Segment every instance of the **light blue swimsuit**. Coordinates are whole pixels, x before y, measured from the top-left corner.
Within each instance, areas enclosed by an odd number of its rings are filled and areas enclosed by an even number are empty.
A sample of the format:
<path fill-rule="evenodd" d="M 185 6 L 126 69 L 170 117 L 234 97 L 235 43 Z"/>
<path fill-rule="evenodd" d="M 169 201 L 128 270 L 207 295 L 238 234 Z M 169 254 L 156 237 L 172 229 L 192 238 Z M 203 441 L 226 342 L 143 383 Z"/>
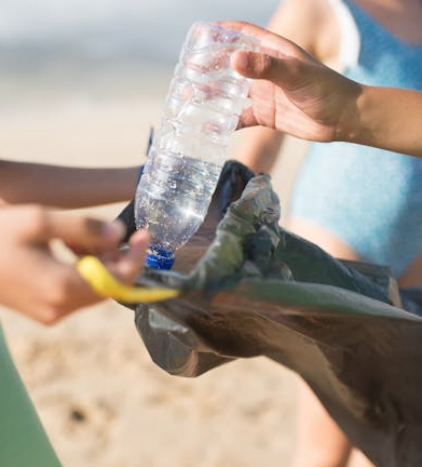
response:
<path fill-rule="evenodd" d="M 365 261 L 390 266 L 398 278 L 422 251 L 422 159 L 357 145 L 342 143 L 326 144 L 313 144 L 305 160 L 293 193 L 291 211 L 292 217 L 306 219 L 330 231 L 353 248 Z M 410 45 L 394 36 L 350 0 L 343 0 L 343 11 L 347 7 L 349 18 L 353 20 L 360 42 L 355 64 L 346 68 L 344 74 L 352 79 L 366 84 L 407 88 L 422 90 L 422 45 Z"/>

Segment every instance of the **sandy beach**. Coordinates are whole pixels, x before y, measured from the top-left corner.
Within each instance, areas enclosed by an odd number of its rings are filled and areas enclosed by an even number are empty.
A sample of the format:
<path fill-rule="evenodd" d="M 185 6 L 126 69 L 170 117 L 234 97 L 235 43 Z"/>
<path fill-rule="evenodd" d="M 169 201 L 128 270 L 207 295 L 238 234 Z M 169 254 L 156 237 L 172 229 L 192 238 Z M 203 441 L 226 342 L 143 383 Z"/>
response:
<path fill-rule="evenodd" d="M 134 326 L 132 312 L 112 301 L 79 312 L 53 328 L 42 327 L 6 309 L 0 309 L 0 317 L 17 366 L 59 456 L 66 467 L 231 467 L 288 466 L 293 452 L 296 408 L 295 379 L 289 371 L 263 358 L 234 362 L 195 379 L 183 379 L 169 376 L 153 364 Z M 65 165 L 110 166 L 142 163 L 150 126 L 158 126 L 171 69 L 146 75 L 138 69 L 120 73 L 106 77 L 101 74 L 68 77 L 64 71 L 15 80 L 12 75 L 4 80 L 0 118 L 1 158 L 36 161 Z M 285 207 L 288 203 L 288 193 L 299 161 L 290 155 L 277 165 L 275 182 Z M 124 205 L 113 205 L 83 211 L 96 216 L 112 219 Z M 237 142 L 241 136 L 237 134 L 230 154 L 235 155 Z M 294 151 L 301 152 L 301 147 L 294 146 Z"/>

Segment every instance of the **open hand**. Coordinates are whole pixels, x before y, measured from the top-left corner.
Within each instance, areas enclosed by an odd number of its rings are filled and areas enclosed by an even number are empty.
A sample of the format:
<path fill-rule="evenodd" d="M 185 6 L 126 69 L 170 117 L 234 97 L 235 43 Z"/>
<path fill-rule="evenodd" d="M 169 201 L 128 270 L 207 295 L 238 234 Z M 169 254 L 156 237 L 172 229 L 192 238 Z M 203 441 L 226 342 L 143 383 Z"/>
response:
<path fill-rule="evenodd" d="M 255 53 L 242 50 L 235 52 L 231 59 L 232 68 L 244 76 L 253 79 L 249 96 L 253 105 L 244 111 L 240 119 L 239 128 L 257 125 L 261 125 L 305 139 L 316 141 L 332 141 L 342 139 L 350 115 L 354 115 L 357 98 L 361 92 L 361 86 L 337 73 L 319 62 L 294 43 L 271 32 L 248 23 L 232 21 L 220 22 L 223 27 L 234 29 L 255 37 L 260 40 L 262 53 Z"/>

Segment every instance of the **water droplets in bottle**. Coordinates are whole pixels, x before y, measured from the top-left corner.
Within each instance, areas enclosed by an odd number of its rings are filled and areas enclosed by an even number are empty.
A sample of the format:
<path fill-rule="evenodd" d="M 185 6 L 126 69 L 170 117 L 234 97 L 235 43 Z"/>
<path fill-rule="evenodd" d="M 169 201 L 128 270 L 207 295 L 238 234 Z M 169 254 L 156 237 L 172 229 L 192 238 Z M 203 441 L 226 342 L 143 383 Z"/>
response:
<path fill-rule="evenodd" d="M 223 165 L 226 159 L 226 147 L 230 137 L 236 127 L 248 93 L 249 82 L 230 68 L 230 56 L 235 50 L 242 49 L 258 51 L 259 47 L 257 40 L 236 31 L 225 29 L 214 23 L 198 22 L 191 27 L 181 52 L 167 96 L 161 128 L 156 132 L 136 194 L 135 215 L 137 228 L 148 228 L 152 238 L 146 265 L 160 269 L 170 269 L 174 260 L 174 252 L 196 232 L 205 217 Z"/>

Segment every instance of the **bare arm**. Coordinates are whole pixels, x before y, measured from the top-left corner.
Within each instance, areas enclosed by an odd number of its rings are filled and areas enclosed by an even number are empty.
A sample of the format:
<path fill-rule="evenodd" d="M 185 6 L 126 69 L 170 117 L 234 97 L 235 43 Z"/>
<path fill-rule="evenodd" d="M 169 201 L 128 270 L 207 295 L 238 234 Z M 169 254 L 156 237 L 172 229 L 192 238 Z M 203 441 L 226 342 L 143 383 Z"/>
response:
<path fill-rule="evenodd" d="M 284 138 L 284 134 L 269 128 L 259 126 L 245 130 L 241 145 L 237 151 L 237 159 L 256 173 L 270 173 L 277 159 Z"/>
<path fill-rule="evenodd" d="M 241 125 L 246 126 L 260 125 L 279 130 L 307 140 L 324 142 L 343 141 L 372 146 L 416 156 L 422 157 L 422 92 L 392 88 L 365 86 L 344 77 L 316 60 L 295 44 L 275 34 L 253 25 L 239 22 L 224 22 L 227 27 L 235 28 L 259 38 L 266 53 L 257 54 L 252 52 L 238 51 L 232 56 L 232 66 L 240 73 L 255 80 L 252 85 L 250 95 L 253 105 L 241 115 Z"/>
<path fill-rule="evenodd" d="M 62 208 L 77 208 L 128 200 L 132 198 L 134 194 L 139 171 L 139 167 L 117 168 L 78 168 L 0 160 L 0 203 L 4 205 L 14 204 L 33 203 Z"/>
<path fill-rule="evenodd" d="M 351 109 L 349 118 L 342 120 L 339 129 L 338 139 L 359 144 L 377 147 L 415 156 L 422 157 L 422 92 L 392 88 L 362 86 L 362 92 L 358 99 L 352 101 L 347 105 Z"/>

